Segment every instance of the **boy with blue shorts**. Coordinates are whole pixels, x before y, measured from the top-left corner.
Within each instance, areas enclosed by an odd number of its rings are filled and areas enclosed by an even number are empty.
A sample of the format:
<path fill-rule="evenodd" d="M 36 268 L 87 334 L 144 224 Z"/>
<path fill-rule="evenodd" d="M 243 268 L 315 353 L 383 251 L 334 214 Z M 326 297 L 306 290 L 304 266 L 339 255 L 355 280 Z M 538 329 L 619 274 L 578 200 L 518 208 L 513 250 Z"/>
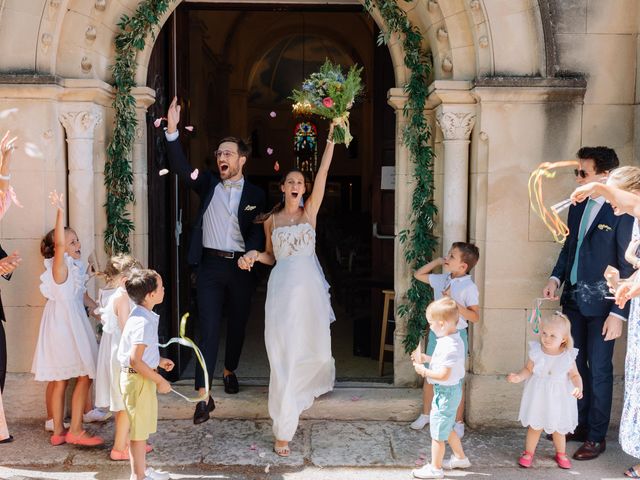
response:
<path fill-rule="evenodd" d="M 462 448 L 461 441 L 454 428 L 457 410 L 462 398 L 462 383 L 465 373 L 465 346 L 457 328 L 458 314 L 458 307 L 455 301 L 447 296 L 430 304 L 425 312 L 432 332 L 436 335 L 437 339 L 432 357 L 421 353 L 411 354 L 416 373 L 424 377 L 429 383 L 434 385 L 434 395 L 431 407 L 430 433 L 432 438 L 431 455 L 431 462 L 423 467 L 412 471 L 412 475 L 417 479 L 444 478 L 444 469 L 467 468 L 471 465 Z M 447 440 L 453 451 L 449 461 L 443 461 L 446 447 Z"/>
<path fill-rule="evenodd" d="M 457 324 L 457 328 L 465 345 L 465 354 L 469 352 L 467 330 L 468 322 L 477 323 L 479 319 L 479 292 L 469 273 L 477 263 L 479 258 L 479 250 L 474 244 L 463 242 L 454 242 L 447 256 L 443 258 L 438 258 L 423 266 L 414 273 L 414 277 L 418 280 L 428 284 L 433 288 L 435 301 L 447 295 L 457 303 L 459 316 Z M 429 423 L 431 402 L 433 397 L 433 387 L 426 381 L 423 387 L 423 412 L 411 425 L 412 429 L 419 430 Z M 463 397 L 456 416 L 455 430 L 461 439 L 464 435 L 464 391 Z M 427 355 L 432 355 L 436 344 L 436 337 L 433 332 L 430 332 L 426 351 Z M 439 274 L 430 273 L 439 266 L 443 267 L 443 273 Z"/>
<path fill-rule="evenodd" d="M 158 330 L 159 316 L 152 311 L 153 307 L 163 301 L 164 289 L 161 278 L 158 273 L 152 270 L 135 270 L 126 281 L 125 287 L 130 298 L 136 305 L 131 312 L 123 330 L 118 350 L 118 360 L 122 368 L 120 376 L 120 386 L 124 403 L 130 422 L 130 450 L 131 472 L 130 480 L 152 480 L 169 479 L 170 475 L 146 467 L 146 442 L 150 434 L 155 433 L 157 426 L 157 393 L 169 393 L 172 387 L 157 371 L 158 366 L 167 371 L 172 370 L 174 364 L 171 360 L 160 357 L 158 345 Z"/>

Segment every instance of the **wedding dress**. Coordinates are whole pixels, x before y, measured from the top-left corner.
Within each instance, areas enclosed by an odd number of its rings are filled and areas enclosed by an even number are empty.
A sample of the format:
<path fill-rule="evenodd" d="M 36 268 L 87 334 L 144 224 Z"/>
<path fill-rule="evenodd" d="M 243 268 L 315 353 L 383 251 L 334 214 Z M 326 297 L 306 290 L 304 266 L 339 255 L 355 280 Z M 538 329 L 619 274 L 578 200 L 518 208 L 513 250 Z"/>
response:
<path fill-rule="evenodd" d="M 297 428 L 300 413 L 311 406 L 315 398 L 333 389 L 335 377 L 335 366 L 331 351 L 330 324 L 335 318 L 331 308 L 328 286 L 315 253 L 316 232 L 308 222 L 293 225 L 275 226 L 272 232 L 272 242 L 276 263 L 270 275 L 265 306 L 265 342 L 271 370 L 270 377 L 268 407 L 276 439 L 291 441 Z"/>

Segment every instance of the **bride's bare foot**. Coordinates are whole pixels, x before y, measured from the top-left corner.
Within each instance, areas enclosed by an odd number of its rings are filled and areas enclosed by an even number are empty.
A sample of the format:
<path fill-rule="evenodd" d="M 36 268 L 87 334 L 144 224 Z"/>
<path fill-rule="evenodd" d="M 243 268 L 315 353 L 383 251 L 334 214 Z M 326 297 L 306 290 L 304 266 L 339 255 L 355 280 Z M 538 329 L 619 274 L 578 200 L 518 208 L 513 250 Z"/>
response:
<path fill-rule="evenodd" d="M 282 457 L 288 457 L 290 454 L 289 442 L 287 441 L 276 440 L 274 446 L 274 452 L 278 455 Z"/>

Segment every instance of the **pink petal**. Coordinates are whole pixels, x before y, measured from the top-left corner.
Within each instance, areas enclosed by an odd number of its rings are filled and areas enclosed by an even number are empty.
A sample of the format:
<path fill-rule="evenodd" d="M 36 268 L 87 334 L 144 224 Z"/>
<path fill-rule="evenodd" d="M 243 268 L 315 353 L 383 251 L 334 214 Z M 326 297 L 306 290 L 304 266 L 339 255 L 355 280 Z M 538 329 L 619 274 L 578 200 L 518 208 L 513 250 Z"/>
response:
<path fill-rule="evenodd" d="M 275 111 L 271 111 L 270 113 L 270 117 L 273 118 L 275 118 L 277 115 Z"/>
<path fill-rule="evenodd" d="M 160 127 L 162 122 L 162 118 L 158 118 L 154 120 L 154 125 L 157 129 L 158 128 Z"/>
<path fill-rule="evenodd" d="M 163 176 L 169 173 L 169 170 L 165 168 L 159 171 L 159 175 L 162 176 Z"/>
<path fill-rule="evenodd" d="M 351 399 L 351 401 L 358 401 L 362 398 L 359 396 L 352 396 Z"/>
<path fill-rule="evenodd" d="M 280 166 L 277 160 L 274 164 L 274 168 L 273 166 L 275 172 L 278 172 L 280 170 Z"/>
<path fill-rule="evenodd" d="M 192 132 L 194 129 L 194 127 L 190 125 L 188 126 L 183 127 L 185 128 L 185 130 Z"/>
<path fill-rule="evenodd" d="M 424 460 L 420 459 L 419 459 L 415 461 L 415 465 L 417 466 L 421 466 L 425 464 Z"/>
<path fill-rule="evenodd" d="M 269 147 L 268 149 L 267 147 L 267 151 L 268 155 L 272 155 L 274 152 L 274 150 L 273 149 Z"/>
<path fill-rule="evenodd" d="M 190 176 L 192 180 L 196 180 L 197 179 L 199 174 L 199 170 L 197 168 L 191 172 Z"/>
<path fill-rule="evenodd" d="M 257 446 L 254 442 L 254 444 L 251 444 L 250 449 L 251 450 L 257 450 Z"/>

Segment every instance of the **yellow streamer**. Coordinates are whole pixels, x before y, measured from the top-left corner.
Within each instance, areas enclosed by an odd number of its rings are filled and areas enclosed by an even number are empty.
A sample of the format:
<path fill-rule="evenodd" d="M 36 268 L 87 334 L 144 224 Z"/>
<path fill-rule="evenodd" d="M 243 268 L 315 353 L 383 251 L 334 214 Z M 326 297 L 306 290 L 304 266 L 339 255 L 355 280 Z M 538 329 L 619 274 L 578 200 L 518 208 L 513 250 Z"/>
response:
<path fill-rule="evenodd" d="M 209 377 L 206 363 L 200 350 L 193 340 L 192 340 L 185 335 L 186 331 L 186 325 L 189 314 L 188 312 L 182 316 L 180 324 L 179 337 L 172 338 L 167 342 L 163 344 L 158 344 L 159 347 L 165 348 L 174 343 L 177 343 L 183 346 L 191 348 L 194 350 L 197 359 L 204 372 L 204 382 L 206 390 L 203 394 L 196 397 L 187 397 L 176 390 L 172 388 L 172 391 L 189 402 L 196 403 L 200 401 L 207 401 L 209 394 Z"/>
<path fill-rule="evenodd" d="M 576 160 L 566 160 L 568 161 L 550 162 L 543 162 L 531 173 L 528 183 L 528 191 L 531 208 L 541 219 L 553 236 L 556 242 L 563 244 L 569 234 L 569 230 L 558 214 L 562 207 L 568 205 L 566 201 L 559 204 L 554 205 L 550 210 L 546 208 L 543 201 L 542 182 L 542 178 L 554 178 L 556 174 L 555 169 L 580 165 Z"/>

